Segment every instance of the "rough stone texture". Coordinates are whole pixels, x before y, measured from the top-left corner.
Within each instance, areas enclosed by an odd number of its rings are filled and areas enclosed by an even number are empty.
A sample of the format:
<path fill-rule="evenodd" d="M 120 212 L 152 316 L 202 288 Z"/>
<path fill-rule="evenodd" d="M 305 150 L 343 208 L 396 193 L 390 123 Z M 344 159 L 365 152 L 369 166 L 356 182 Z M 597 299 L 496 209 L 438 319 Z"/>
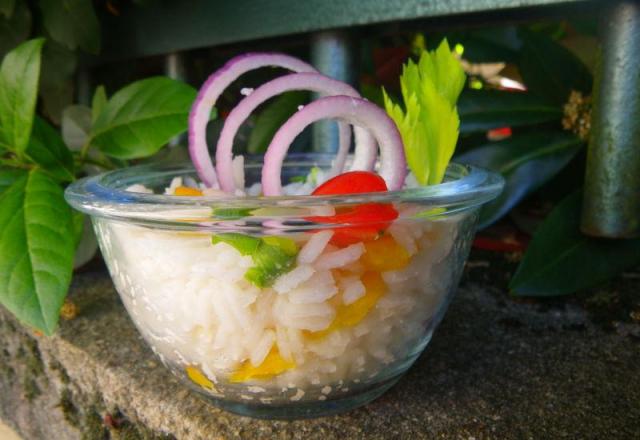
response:
<path fill-rule="evenodd" d="M 464 283 L 429 347 L 409 373 L 385 396 L 365 407 L 337 417 L 288 422 L 255 420 L 226 413 L 205 402 L 177 382 L 152 355 L 138 335 L 104 271 L 76 275 L 70 298 L 81 308 L 79 317 L 63 323 L 56 337 L 47 338 L 26 330 L 0 309 L 0 416 L 26 439 L 180 438 L 185 439 L 250 438 L 344 439 L 495 438 L 636 438 L 640 430 L 640 349 L 637 328 L 626 331 L 627 336 L 593 325 L 582 308 L 574 305 L 544 305 L 511 301 L 503 291 L 470 281 Z"/>

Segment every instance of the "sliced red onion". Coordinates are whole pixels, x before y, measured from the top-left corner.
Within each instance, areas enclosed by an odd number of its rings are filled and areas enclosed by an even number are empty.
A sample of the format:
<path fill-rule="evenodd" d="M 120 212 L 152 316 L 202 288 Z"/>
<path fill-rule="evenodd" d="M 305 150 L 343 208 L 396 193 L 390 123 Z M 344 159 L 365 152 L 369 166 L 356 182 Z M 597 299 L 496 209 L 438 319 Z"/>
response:
<path fill-rule="evenodd" d="M 380 149 L 380 174 L 384 179 L 389 190 L 393 191 L 402 188 L 407 173 L 405 156 L 401 137 L 395 124 L 387 115 L 385 111 L 377 106 L 363 99 L 346 96 L 331 96 L 322 98 L 308 104 L 294 115 L 280 127 L 271 142 L 265 155 L 262 173 L 262 184 L 263 194 L 267 196 L 276 196 L 282 194 L 281 178 L 280 178 L 283 161 L 292 142 L 307 126 L 322 119 L 333 118 L 341 119 L 369 130 L 377 141 Z"/>
<path fill-rule="evenodd" d="M 233 192 L 236 188 L 231 170 L 233 141 L 236 134 L 241 125 L 258 106 L 271 98 L 284 92 L 296 90 L 307 90 L 328 95 L 343 95 L 355 97 L 360 97 L 359 93 L 352 87 L 345 83 L 317 73 L 296 73 L 279 77 L 266 83 L 254 90 L 235 107 L 228 116 L 226 120 L 219 138 L 216 150 L 216 170 L 220 186 L 225 192 Z M 366 169 L 371 170 L 375 161 L 377 150 L 375 140 L 369 132 L 359 127 L 354 128 L 356 140 L 356 156 L 374 158 L 367 163 L 358 163 L 359 169 Z M 347 123 L 339 121 L 339 129 L 340 141 L 337 156 L 332 169 L 332 173 L 337 174 L 343 171 L 350 144 L 351 133 Z"/>
<path fill-rule="evenodd" d="M 224 90 L 237 78 L 248 71 L 268 66 L 284 68 L 296 72 L 317 72 L 312 66 L 296 58 L 287 55 L 276 53 L 248 53 L 233 58 L 210 76 L 201 88 L 192 107 L 189 117 L 189 150 L 192 161 L 202 181 L 209 187 L 214 186 L 217 182 L 216 175 L 206 143 L 206 129 L 210 116 L 211 110 Z"/>

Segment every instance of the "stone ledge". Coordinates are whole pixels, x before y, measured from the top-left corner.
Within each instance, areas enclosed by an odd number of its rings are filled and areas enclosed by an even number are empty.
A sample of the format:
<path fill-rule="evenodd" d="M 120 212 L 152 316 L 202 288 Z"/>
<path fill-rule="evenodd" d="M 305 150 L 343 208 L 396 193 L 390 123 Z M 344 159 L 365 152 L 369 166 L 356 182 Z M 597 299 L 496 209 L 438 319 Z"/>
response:
<path fill-rule="evenodd" d="M 26 439 L 89 439 L 109 438 L 136 439 L 171 438 L 185 439 L 246 438 L 342 439 L 347 438 L 387 439 L 394 438 L 631 438 L 640 431 L 640 353 L 637 340 L 604 331 L 591 323 L 583 310 L 572 305 L 541 312 L 539 305 L 512 303 L 500 291 L 468 282 L 461 287 L 445 319 L 424 355 L 401 381 L 382 398 L 365 407 L 340 416 L 292 422 L 255 420 L 230 414 L 211 406 L 180 384 L 161 366 L 136 332 L 104 271 L 76 275 L 70 298 L 80 307 L 79 317 L 63 323 L 56 337 L 38 336 L 19 325 L 4 310 L 0 310 L 0 417 Z"/>

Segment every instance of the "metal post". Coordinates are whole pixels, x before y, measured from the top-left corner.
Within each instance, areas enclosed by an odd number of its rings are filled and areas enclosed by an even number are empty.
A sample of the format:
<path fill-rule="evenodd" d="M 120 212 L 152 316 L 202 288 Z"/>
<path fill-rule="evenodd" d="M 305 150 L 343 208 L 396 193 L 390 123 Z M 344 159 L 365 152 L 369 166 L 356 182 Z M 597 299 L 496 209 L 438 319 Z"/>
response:
<path fill-rule="evenodd" d="M 186 71 L 184 54 L 175 52 L 165 55 L 164 65 L 165 75 L 170 78 L 182 81 L 186 81 Z M 169 141 L 168 146 L 173 147 L 179 145 L 184 144 L 186 140 L 186 134 L 176 136 Z"/>
<path fill-rule="evenodd" d="M 344 31 L 325 31 L 313 35 L 311 56 L 313 65 L 322 73 L 336 79 L 353 84 L 355 79 L 354 61 L 356 56 L 353 41 L 348 32 Z M 320 121 L 312 126 L 312 139 L 313 151 L 318 152 L 332 153 L 337 151 L 338 145 L 338 135 L 337 126 L 334 121 Z"/>
<path fill-rule="evenodd" d="M 582 232 L 593 236 L 613 238 L 640 237 L 640 4 L 633 1 L 620 1 L 611 6 L 603 18 L 602 29 L 602 48 L 596 75 L 594 91 L 594 109 L 592 119 L 592 131 L 589 145 L 581 226 Z"/>

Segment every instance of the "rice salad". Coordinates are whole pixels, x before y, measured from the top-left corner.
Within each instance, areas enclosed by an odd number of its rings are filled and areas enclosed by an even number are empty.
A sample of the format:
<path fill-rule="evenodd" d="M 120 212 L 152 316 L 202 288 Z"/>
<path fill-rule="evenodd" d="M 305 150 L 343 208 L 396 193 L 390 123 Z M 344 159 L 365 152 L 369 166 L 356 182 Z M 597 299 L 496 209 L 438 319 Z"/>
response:
<path fill-rule="evenodd" d="M 246 279 L 246 275 L 256 263 L 226 241 L 216 241 L 210 233 L 168 231 L 97 219 L 95 227 L 114 282 L 138 328 L 164 363 L 212 396 L 251 401 L 282 403 L 309 399 L 322 400 L 365 387 L 420 353 L 429 340 L 459 271 L 457 261 L 466 250 L 468 239 L 457 248 L 459 226 L 468 215 L 459 215 L 429 222 L 403 219 L 401 214 L 375 241 L 359 242 L 340 247 L 331 243 L 335 232 L 329 229 L 311 232 L 289 234 L 281 238 L 296 247 L 293 262 L 287 270 L 261 288 Z M 164 191 L 169 195 L 195 195 L 216 192 L 177 177 Z M 297 182 L 284 190 L 291 193 L 308 191 Z M 151 189 L 135 184 L 128 191 L 151 193 Z"/>
<path fill-rule="evenodd" d="M 348 84 L 320 74 L 312 65 L 286 54 L 250 53 L 234 57 L 207 78 L 197 95 L 188 118 L 188 146 L 193 168 L 167 168 L 157 164 L 108 173 L 71 184 L 66 196 L 75 207 L 91 215 L 98 241 L 115 285 L 135 325 L 164 364 L 189 385 L 223 408 L 250 416 L 295 418 L 332 414 L 370 402 L 394 384 L 424 350 L 449 303 L 471 244 L 479 206 L 497 195 L 503 183 L 484 171 L 449 163 L 458 137 L 460 123 L 455 104 L 466 80 L 460 63 L 445 41 L 433 52 L 423 51 L 417 64 L 409 59 L 400 78 L 403 106 L 383 92 L 384 109 L 364 98 Z M 253 111 L 271 98 L 295 90 L 314 92 L 320 97 L 299 108 L 276 130 L 260 160 L 247 164 L 242 156 L 233 154 L 235 135 Z M 243 73 L 272 66 L 291 72 L 253 88 L 243 87 L 240 101 L 227 115 L 215 145 L 215 161 L 205 137 L 213 108 L 224 91 Z M 338 150 L 329 161 L 318 155 L 288 156 L 288 150 L 298 135 L 313 123 L 327 119 L 337 120 Z"/>

